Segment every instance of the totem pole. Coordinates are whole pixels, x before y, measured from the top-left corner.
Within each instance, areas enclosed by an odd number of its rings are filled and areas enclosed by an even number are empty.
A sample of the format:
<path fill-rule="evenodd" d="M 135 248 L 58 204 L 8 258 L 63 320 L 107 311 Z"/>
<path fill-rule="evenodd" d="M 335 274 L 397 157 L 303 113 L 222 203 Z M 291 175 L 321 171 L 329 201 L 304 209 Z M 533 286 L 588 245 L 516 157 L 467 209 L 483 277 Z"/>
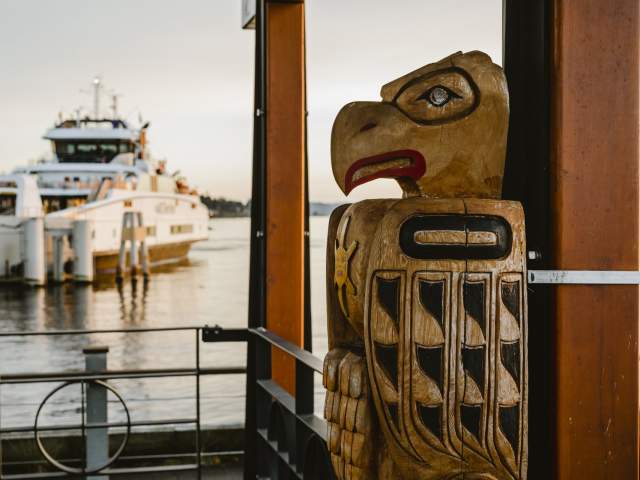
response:
<path fill-rule="evenodd" d="M 331 459 L 337 479 L 470 480 L 527 479 L 527 312 L 524 215 L 520 203 L 501 200 L 509 111 L 506 81 L 502 69 L 483 52 L 458 53 L 399 78 L 381 88 L 382 102 L 357 102 L 346 105 L 335 120 L 332 136 L 332 167 L 336 181 L 345 194 L 364 183 L 379 178 L 395 178 L 402 189 L 404 198 L 367 200 L 337 208 L 330 218 L 327 254 L 327 284 L 329 351 L 324 364 L 325 410 Z"/>

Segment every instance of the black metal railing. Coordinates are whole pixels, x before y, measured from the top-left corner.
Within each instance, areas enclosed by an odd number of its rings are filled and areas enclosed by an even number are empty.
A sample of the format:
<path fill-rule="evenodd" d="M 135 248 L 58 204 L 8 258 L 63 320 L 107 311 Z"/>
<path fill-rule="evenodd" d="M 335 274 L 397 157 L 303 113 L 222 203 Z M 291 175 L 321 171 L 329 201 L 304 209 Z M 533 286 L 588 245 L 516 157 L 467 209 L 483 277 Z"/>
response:
<path fill-rule="evenodd" d="M 245 374 L 245 367 L 201 367 L 201 343 L 247 342 L 253 363 L 247 383 L 247 397 L 254 400 L 248 407 L 254 415 L 255 421 L 246 424 L 245 449 L 251 455 L 245 455 L 245 478 L 328 480 L 334 479 L 326 443 L 327 426 L 324 420 L 314 414 L 314 374 L 322 374 L 322 360 L 305 350 L 263 328 L 243 329 L 227 329 L 206 327 L 180 327 L 91 330 L 64 330 L 41 332 L 22 332 L 0 333 L 0 337 L 17 337 L 71 335 L 92 335 L 110 333 L 138 334 L 149 332 L 193 331 L 195 344 L 195 364 L 192 368 L 120 370 L 109 370 L 93 373 L 75 371 L 40 373 L 22 373 L 5 375 L 0 378 L 0 385 L 19 385 L 41 383 L 60 383 L 54 390 L 71 383 L 89 384 L 93 382 L 104 383 L 110 388 L 109 380 L 172 377 L 196 377 L 195 393 L 196 417 L 192 418 L 99 423 L 88 426 L 83 413 L 81 423 L 77 425 L 53 425 L 41 427 L 35 424 L 0 429 L 0 436 L 19 433 L 32 433 L 36 438 L 42 430 L 54 432 L 81 430 L 83 445 L 86 430 L 93 428 L 117 428 L 129 430 L 133 427 L 150 427 L 184 425 L 194 425 L 195 451 L 189 454 L 143 455 L 124 456 L 125 448 L 119 449 L 104 468 L 90 472 L 80 459 L 57 461 L 41 450 L 44 459 L 56 469 L 48 473 L 0 474 L 1 479 L 61 478 L 83 474 L 134 475 L 155 474 L 159 472 L 196 471 L 199 479 L 204 465 L 203 457 L 236 455 L 244 452 L 223 450 L 204 453 L 201 448 L 201 418 L 200 377 L 206 375 Z M 271 349 L 278 349 L 292 358 L 295 363 L 295 396 L 283 389 L 271 376 Z M 116 468 L 118 460 L 156 460 L 161 463 L 169 458 L 195 461 L 178 465 L 163 464 L 144 468 Z M 127 399 L 116 392 L 125 408 Z M 69 468 L 64 466 L 73 463 L 81 466 Z"/>
<path fill-rule="evenodd" d="M 53 393 L 71 384 L 81 384 L 81 422 L 77 425 L 39 425 L 36 417 L 32 423 L 15 427 L 0 428 L 0 441 L 9 434 L 19 434 L 32 433 L 43 459 L 53 467 L 54 471 L 33 473 L 5 474 L 4 469 L 0 469 L 0 479 L 56 478 L 92 474 L 125 475 L 140 475 L 165 471 L 195 471 L 200 479 L 204 457 L 234 455 L 242 455 L 242 451 L 228 451 L 202 452 L 200 381 L 202 376 L 212 375 L 245 374 L 245 367 L 201 367 L 201 338 L 207 342 L 247 342 L 247 329 L 222 329 L 218 327 L 166 327 L 159 328 L 84 330 L 59 330 L 31 332 L 14 332 L 0 333 L 0 338 L 90 335 L 114 333 L 129 334 L 142 334 L 152 332 L 193 332 L 195 348 L 194 368 L 119 370 L 107 370 L 98 372 L 66 371 L 60 372 L 3 374 L 0 378 L 0 385 L 24 385 L 40 383 L 59 383 L 42 401 L 38 412 Z M 137 421 L 130 418 L 125 399 L 108 381 L 118 379 L 144 379 L 161 377 L 195 377 L 195 391 L 194 398 L 196 415 L 192 418 L 173 418 L 149 421 Z M 117 460 L 130 460 L 134 458 L 124 456 L 128 435 L 132 427 L 155 427 L 193 424 L 195 450 L 189 454 L 135 456 L 135 460 L 165 460 L 169 457 L 193 462 L 176 465 L 158 465 L 142 468 L 116 468 Z M 121 446 L 102 468 L 89 470 L 83 458 L 76 458 L 63 461 L 57 460 L 45 450 L 40 438 L 40 432 L 81 431 L 81 446 L 85 444 L 86 431 L 95 428 L 124 429 L 125 433 Z M 85 393 L 87 385 L 100 385 L 113 393 L 122 404 L 127 414 L 127 421 L 87 424 L 85 413 Z"/>
<path fill-rule="evenodd" d="M 246 452 L 252 452 L 253 462 L 245 462 L 245 478 L 269 478 L 273 480 L 303 479 L 308 480 L 330 480 L 335 479 L 326 445 L 327 427 L 325 420 L 314 414 L 314 373 L 322 374 L 323 363 L 321 359 L 263 328 L 249 329 L 249 351 L 254 353 L 248 357 L 253 359 L 254 365 L 248 369 L 248 397 L 252 396 L 255 400 L 249 408 L 254 409 L 246 424 Z M 274 348 L 285 353 L 295 361 L 295 396 L 288 392 L 271 378 L 271 355 Z"/>

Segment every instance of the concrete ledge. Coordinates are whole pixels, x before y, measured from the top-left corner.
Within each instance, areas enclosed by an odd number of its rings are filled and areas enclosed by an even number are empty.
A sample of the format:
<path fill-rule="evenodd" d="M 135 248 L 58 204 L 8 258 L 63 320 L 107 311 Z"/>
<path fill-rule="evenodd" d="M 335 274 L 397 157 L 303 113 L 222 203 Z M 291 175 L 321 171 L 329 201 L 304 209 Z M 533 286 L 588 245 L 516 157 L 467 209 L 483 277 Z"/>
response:
<path fill-rule="evenodd" d="M 164 429 L 159 430 L 131 433 L 127 447 L 113 468 L 132 468 L 166 466 L 197 463 L 194 456 L 196 435 L 194 430 L 175 430 Z M 244 429 L 240 427 L 225 427 L 213 429 L 207 428 L 201 431 L 202 459 L 203 465 L 236 468 L 242 463 L 244 447 Z M 5 474 L 33 473 L 42 473 L 54 471 L 40 454 L 33 435 L 23 435 L 2 439 L 2 466 Z M 57 435 L 43 436 L 43 443 L 52 456 L 58 460 L 76 466 L 84 450 L 80 435 Z M 110 437 L 110 452 L 115 451 L 122 442 L 123 433 L 113 433 Z"/>

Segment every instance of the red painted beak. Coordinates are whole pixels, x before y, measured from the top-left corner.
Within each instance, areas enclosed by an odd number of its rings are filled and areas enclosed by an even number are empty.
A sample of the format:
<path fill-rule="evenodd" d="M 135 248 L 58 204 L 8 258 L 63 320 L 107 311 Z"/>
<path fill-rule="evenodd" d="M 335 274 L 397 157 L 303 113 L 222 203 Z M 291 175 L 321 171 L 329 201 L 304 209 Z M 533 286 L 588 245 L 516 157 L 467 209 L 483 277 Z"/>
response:
<path fill-rule="evenodd" d="M 368 182 L 378 178 L 409 178 L 416 180 L 422 177 L 426 170 L 426 163 L 424 157 L 420 152 L 413 150 L 399 150 L 357 160 L 350 166 L 345 176 L 345 186 L 346 194 L 348 194 L 357 186 Z"/>

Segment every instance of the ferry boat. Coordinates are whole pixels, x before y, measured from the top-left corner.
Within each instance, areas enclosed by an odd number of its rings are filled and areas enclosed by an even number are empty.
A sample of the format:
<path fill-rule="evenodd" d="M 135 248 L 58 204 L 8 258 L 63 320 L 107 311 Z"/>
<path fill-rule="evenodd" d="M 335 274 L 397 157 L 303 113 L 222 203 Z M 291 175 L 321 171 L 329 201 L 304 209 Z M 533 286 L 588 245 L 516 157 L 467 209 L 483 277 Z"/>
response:
<path fill-rule="evenodd" d="M 136 129 L 118 117 L 116 108 L 111 118 L 99 116 L 100 82 L 95 80 L 95 115 L 63 120 L 47 131 L 44 137 L 52 143 L 53 156 L 50 160 L 18 168 L 10 175 L 0 176 L 0 268 L 5 279 L 13 280 L 22 278 L 29 283 L 43 283 L 43 276 L 61 280 L 70 277 L 80 280 L 92 280 L 96 276 L 135 270 L 139 259 L 145 272 L 155 265 L 178 261 L 186 257 L 192 244 L 208 237 L 208 210 L 183 177 L 168 174 L 166 162 L 153 159 L 149 153 L 146 139 L 149 122 Z"/>

